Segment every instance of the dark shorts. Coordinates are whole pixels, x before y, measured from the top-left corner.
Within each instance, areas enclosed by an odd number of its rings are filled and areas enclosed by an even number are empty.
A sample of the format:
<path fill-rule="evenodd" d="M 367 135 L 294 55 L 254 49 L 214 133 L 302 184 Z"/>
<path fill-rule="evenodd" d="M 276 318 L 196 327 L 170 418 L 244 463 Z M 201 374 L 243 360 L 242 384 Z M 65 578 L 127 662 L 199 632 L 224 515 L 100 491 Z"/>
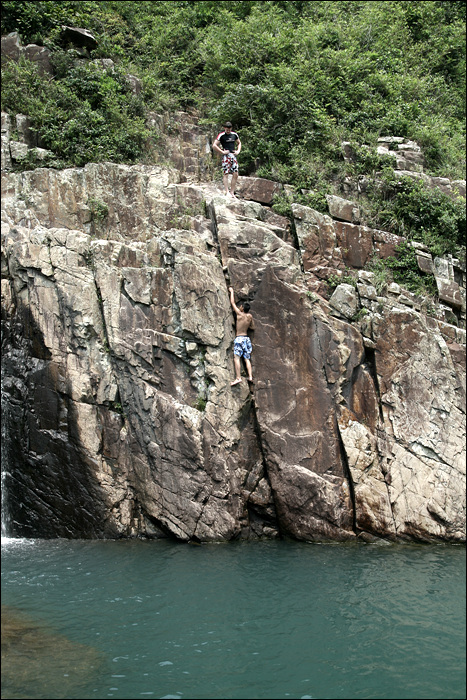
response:
<path fill-rule="evenodd" d="M 222 163 L 222 169 L 225 174 L 230 174 L 238 172 L 238 164 L 236 156 L 233 153 L 223 154 Z"/>
<path fill-rule="evenodd" d="M 240 357 L 244 357 L 246 359 L 250 359 L 252 351 L 252 346 L 250 338 L 246 336 L 237 336 L 234 341 L 234 354 Z"/>

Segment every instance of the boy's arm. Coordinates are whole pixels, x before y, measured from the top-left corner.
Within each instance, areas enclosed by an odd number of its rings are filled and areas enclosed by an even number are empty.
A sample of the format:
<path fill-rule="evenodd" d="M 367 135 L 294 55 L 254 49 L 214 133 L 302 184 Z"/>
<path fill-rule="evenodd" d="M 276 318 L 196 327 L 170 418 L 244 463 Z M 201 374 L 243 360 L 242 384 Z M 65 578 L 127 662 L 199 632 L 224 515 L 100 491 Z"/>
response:
<path fill-rule="evenodd" d="M 235 151 L 234 152 L 237 156 L 240 152 L 241 150 L 241 143 L 240 138 L 237 138 L 237 147 Z"/>
<path fill-rule="evenodd" d="M 236 306 L 235 301 L 234 295 L 234 291 L 232 287 L 229 287 L 230 299 L 231 304 L 236 314 L 238 314 L 240 313 L 240 309 Z"/>
<path fill-rule="evenodd" d="M 213 146 L 214 149 L 221 154 L 225 154 L 226 151 L 223 149 L 222 145 L 218 139 L 215 139 Z"/>

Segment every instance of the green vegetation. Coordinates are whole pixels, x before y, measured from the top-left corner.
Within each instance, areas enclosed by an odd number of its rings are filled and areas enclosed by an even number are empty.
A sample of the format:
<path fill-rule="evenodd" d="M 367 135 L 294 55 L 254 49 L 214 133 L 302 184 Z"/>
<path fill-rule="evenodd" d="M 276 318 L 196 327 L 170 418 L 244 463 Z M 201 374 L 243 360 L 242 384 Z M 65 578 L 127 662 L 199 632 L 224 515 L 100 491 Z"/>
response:
<path fill-rule="evenodd" d="M 375 274 L 374 285 L 379 294 L 384 294 L 386 287 L 391 282 L 395 282 L 413 293 L 432 297 L 437 295 L 437 289 L 435 279 L 430 275 L 426 275 L 421 272 L 418 266 L 415 250 L 409 243 L 403 241 L 396 246 L 395 255 L 383 260 L 376 257 L 367 265 L 367 269 L 371 271 Z"/>
<path fill-rule="evenodd" d="M 330 292 L 334 291 L 338 285 L 343 284 L 348 284 L 356 288 L 357 284 L 357 279 L 355 275 L 351 270 L 346 269 L 340 276 L 335 274 L 329 276 L 326 281 Z"/>
<path fill-rule="evenodd" d="M 465 235 L 465 202 L 460 198 L 454 199 L 437 189 L 429 189 L 419 180 L 398 176 L 390 169 L 384 171 L 380 177 L 378 186 L 373 185 L 370 195 L 370 224 L 404 237 L 426 244 L 436 256 L 447 252 L 456 253 L 464 243 Z"/>
<path fill-rule="evenodd" d="M 15 114 L 20 113 L 28 115 L 32 121 L 32 129 L 37 132 L 42 146 L 54 153 L 57 159 L 56 167 L 73 165 L 82 166 L 88 162 L 98 162 L 106 160 L 121 162 L 135 162 L 142 156 L 144 143 L 148 136 L 144 116 L 144 107 L 142 101 L 132 95 L 130 85 L 123 69 L 118 69 L 110 73 L 97 64 L 80 60 L 75 66 L 70 56 L 60 50 L 53 58 L 53 63 L 60 62 L 60 69 L 55 77 L 40 75 L 34 63 L 22 58 L 19 63 L 8 62 L 2 68 L 2 110 Z"/>
<path fill-rule="evenodd" d="M 435 254 L 450 252 L 459 255 L 465 228 L 465 205 L 410 179 L 395 180 L 388 157 L 376 154 L 377 138 L 386 134 L 414 139 L 424 150 L 429 175 L 465 179 L 465 3 L 455 0 L 399 0 L 247 1 L 62 1 L 2 2 L 2 34 L 18 30 L 23 44 L 40 43 L 52 50 L 55 77 L 39 74 L 34 64 L 24 61 L 2 64 L 2 109 L 12 114 L 27 113 L 43 147 L 54 152 L 53 167 L 81 166 L 90 161 L 140 162 L 151 157 L 146 117 L 149 111 L 197 110 L 202 122 L 214 132 L 225 119 L 230 119 L 242 137 L 241 175 L 254 174 L 290 184 L 298 195 L 294 200 L 327 212 L 325 194 L 334 193 L 344 178 L 383 173 L 381 186 L 370 191 L 366 213 L 368 224 L 425 242 Z M 86 60 L 59 39 L 62 24 L 89 29 L 99 44 Z M 343 161 L 341 141 L 349 141 L 357 157 L 351 162 Z M 141 93 L 134 93 L 128 75 L 140 79 Z M 275 210 L 287 211 L 287 201 L 278 199 Z M 97 59 L 112 59 L 115 66 L 108 68 Z"/>
<path fill-rule="evenodd" d="M 91 215 L 91 220 L 96 222 L 102 223 L 108 215 L 109 211 L 107 204 L 99 200 L 91 197 L 88 201 L 88 205 L 90 209 Z"/>
<path fill-rule="evenodd" d="M 112 411 L 117 413 L 121 415 L 124 415 L 124 411 L 122 406 L 120 402 L 113 401 L 115 402 L 109 402 L 109 409 Z"/>
<path fill-rule="evenodd" d="M 207 400 L 206 397 L 200 394 L 197 398 L 193 405 L 194 408 L 201 412 L 204 412 L 207 404 Z"/>

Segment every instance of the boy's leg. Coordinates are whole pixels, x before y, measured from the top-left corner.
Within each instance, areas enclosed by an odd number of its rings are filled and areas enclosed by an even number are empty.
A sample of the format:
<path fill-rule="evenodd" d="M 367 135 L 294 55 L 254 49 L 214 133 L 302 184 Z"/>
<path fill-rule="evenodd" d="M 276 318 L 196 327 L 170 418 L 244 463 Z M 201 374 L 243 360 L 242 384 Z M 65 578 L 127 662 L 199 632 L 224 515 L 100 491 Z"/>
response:
<path fill-rule="evenodd" d="M 244 358 L 248 374 L 248 381 L 253 381 L 252 376 L 252 367 L 250 359 Z"/>
<path fill-rule="evenodd" d="M 235 191 L 235 188 L 238 177 L 238 172 L 234 172 L 232 176 L 231 184 L 230 189 L 231 194 L 234 195 Z"/>
<path fill-rule="evenodd" d="M 228 196 L 229 192 L 229 175 L 226 173 L 224 173 L 223 178 L 223 183 L 225 190 L 225 192 Z"/>
<path fill-rule="evenodd" d="M 232 386 L 241 382 L 241 366 L 240 357 L 236 355 L 234 355 L 234 361 L 235 373 L 236 377 L 234 381 L 232 382 L 231 383 L 231 387 Z"/>

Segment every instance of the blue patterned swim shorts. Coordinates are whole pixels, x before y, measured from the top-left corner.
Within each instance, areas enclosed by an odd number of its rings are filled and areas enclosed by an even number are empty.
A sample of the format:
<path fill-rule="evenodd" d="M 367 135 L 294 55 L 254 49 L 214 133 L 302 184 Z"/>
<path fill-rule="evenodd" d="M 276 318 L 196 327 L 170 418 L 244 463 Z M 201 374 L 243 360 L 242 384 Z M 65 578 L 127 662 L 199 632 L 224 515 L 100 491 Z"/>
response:
<path fill-rule="evenodd" d="M 250 359 L 252 351 L 252 346 L 250 338 L 247 336 L 237 336 L 234 341 L 234 354 L 240 357 L 244 357 L 246 359 Z"/>
<path fill-rule="evenodd" d="M 222 163 L 222 169 L 225 174 L 230 174 L 238 172 L 238 164 L 236 156 L 233 153 L 223 154 Z"/>

